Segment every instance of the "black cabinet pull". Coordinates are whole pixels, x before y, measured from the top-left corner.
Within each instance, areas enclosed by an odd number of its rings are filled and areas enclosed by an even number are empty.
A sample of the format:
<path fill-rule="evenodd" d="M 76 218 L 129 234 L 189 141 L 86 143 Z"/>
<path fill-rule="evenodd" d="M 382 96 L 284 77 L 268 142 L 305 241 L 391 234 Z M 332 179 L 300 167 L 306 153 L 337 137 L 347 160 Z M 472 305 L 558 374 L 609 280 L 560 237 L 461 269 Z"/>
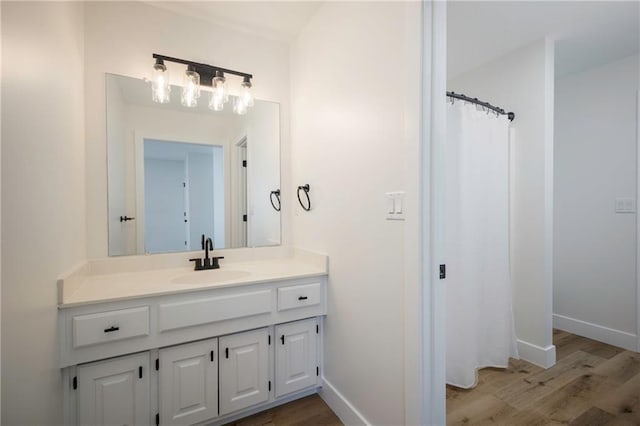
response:
<path fill-rule="evenodd" d="M 214 353 L 213 349 L 210 353 L 210 361 L 213 362 L 214 360 Z"/>
<path fill-rule="evenodd" d="M 306 300 L 309 298 L 306 296 L 300 296 L 299 295 L 298 300 Z"/>
<path fill-rule="evenodd" d="M 281 337 L 281 341 L 284 346 L 285 343 L 285 337 L 283 334 Z"/>
<path fill-rule="evenodd" d="M 119 326 L 111 326 L 110 328 L 104 329 L 104 332 L 107 333 L 117 331 L 119 330 Z"/>
<path fill-rule="evenodd" d="M 226 348 L 225 351 L 225 356 L 228 360 L 229 356 L 229 348 Z"/>
<path fill-rule="evenodd" d="M 142 379 L 143 375 L 143 367 L 141 366 L 139 366 L 139 378 Z"/>

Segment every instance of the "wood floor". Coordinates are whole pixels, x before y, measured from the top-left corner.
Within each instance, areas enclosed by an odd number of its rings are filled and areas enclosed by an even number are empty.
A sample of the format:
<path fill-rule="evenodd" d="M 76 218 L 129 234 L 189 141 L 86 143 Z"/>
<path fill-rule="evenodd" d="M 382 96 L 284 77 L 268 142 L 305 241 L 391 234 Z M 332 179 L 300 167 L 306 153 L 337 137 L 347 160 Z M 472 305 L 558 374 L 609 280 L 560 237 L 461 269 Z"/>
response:
<path fill-rule="evenodd" d="M 508 369 L 480 369 L 478 386 L 470 391 L 447 386 L 447 425 L 564 425 L 597 426 L 640 425 L 640 354 L 628 351 L 561 331 L 555 330 L 554 335 L 558 362 L 554 367 L 545 370 L 524 361 L 512 360 Z"/>
<path fill-rule="evenodd" d="M 640 426 L 640 354 L 628 351 L 561 331 L 555 330 L 554 334 L 558 363 L 547 371 L 525 361 L 511 360 L 509 369 L 484 369 L 479 371 L 479 385 L 468 391 L 447 386 L 447 425 L 495 425 L 516 426 L 559 425 L 588 426 Z M 231 423 L 227 426 L 263 426 L 343 425 L 338 418 L 317 394 L 286 404 Z"/>
<path fill-rule="evenodd" d="M 342 426 L 340 420 L 318 395 L 316 394 L 264 411 L 229 424 L 224 426 L 260 426 L 264 425 L 271 426 L 318 426 L 322 425 L 331 426 Z"/>

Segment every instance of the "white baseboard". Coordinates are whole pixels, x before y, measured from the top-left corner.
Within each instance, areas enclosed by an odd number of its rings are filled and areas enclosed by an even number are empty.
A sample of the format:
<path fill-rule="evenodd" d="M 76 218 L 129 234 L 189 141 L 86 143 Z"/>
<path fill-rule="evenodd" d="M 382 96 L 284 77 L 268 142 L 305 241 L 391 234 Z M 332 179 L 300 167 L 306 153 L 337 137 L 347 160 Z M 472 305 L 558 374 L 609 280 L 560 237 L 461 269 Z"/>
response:
<path fill-rule="evenodd" d="M 551 345 L 545 348 L 536 345 L 522 340 L 517 340 L 517 345 L 519 358 L 544 368 L 549 368 L 556 364 L 556 349 L 554 345 Z"/>
<path fill-rule="evenodd" d="M 553 326 L 558 329 L 605 343 L 636 352 L 638 340 L 637 335 L 583 321 L 557 314 L 553 314 Z"/>
<path fill-rule="evenodd" d="M 357 425 L 371 425 L 358 410 L 323 376 L 322 377 L 324 384 L 319 394 L 320 396 L 341 420 L 346 426 Z"/>

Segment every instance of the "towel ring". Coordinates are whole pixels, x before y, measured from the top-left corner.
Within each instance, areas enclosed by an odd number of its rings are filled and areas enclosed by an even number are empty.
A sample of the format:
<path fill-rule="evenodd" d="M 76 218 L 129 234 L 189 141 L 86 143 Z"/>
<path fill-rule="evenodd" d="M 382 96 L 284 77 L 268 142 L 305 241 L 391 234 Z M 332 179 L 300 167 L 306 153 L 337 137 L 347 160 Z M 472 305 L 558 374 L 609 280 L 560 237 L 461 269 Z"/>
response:
<path fill-rule="evenodd" d="M 310 211 L 311 209 L 311 203 L 309 195 L 310 188 L 309 184 L 304 184 L 306 185 L 298 186 L 297 193 L 297 197 L 300 204 L 302 208 L 306 211 Z M 307 205 L 306 207 L 301 199 L 300 194 L 301 189 L 305 193 L 307 200 Z"/>
<path fill-rule="evenodd" d="M 280 192 L 280 188 L 276 190 L 270 192 L 270 201 L 273 208 L 278 212 L 280 212 L 281 208 Z M 272 197 L 275 195 L 277 202 L 278 206 L 277 208 Z"/>

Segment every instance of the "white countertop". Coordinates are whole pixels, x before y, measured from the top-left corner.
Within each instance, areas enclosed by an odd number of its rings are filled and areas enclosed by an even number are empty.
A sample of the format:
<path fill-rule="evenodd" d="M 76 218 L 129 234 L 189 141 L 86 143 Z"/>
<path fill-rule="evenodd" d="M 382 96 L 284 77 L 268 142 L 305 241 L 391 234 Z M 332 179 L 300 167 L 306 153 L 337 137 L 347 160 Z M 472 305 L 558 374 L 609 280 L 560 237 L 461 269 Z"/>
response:
<path fill-rule="evenodd" d="M 290 279 L 328 275 L 327 256 L 296 252 L 293 256 L 263 260 L 252 260 L 220 261 L 220 270 L 193 271 L 193 266 L 129 271 L 122 272 L 114 268 L 115 273 L 107 273 L 103 263 L 98 269 L 100 274 L 91 274 L 89 267 L 83 266 L 59 281 L 59 308 L 63 309 L 83 305 L 109 302 L 154 296 L 198 291 L 211 289 Z"/>

